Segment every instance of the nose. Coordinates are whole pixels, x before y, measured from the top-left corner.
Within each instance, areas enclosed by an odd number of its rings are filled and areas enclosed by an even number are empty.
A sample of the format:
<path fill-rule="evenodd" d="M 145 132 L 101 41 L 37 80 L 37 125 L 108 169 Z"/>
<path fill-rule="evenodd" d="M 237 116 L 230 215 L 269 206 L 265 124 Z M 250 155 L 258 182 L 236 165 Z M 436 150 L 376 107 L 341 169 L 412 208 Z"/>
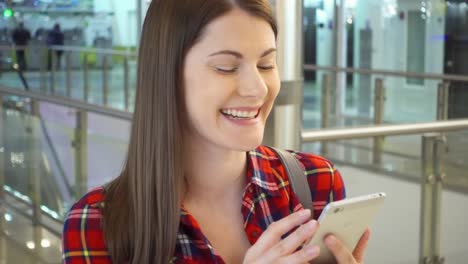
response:
<path fill-rule="evenodd" d="M 268 86 L 265 79 L 256 67 L 255 68 L 247 70 L 240 76 L 241 80 L 238 89 L 238 93 L 240 96 L 247 97 L 263 98 L 267 95 L 268 91 Z"/>

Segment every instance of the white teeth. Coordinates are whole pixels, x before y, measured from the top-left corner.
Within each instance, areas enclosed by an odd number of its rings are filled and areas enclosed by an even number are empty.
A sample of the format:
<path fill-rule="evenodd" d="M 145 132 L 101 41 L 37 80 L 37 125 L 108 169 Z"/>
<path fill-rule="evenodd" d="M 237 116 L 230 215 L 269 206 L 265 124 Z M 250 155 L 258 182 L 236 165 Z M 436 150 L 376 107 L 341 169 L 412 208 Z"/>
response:
<path fill-rule="evenodd" d="M 255 118 L 256 114 L 257 116 L 258 111 L 246 112 L 248 111 L 240 111 L 234 110 L 228 109 L 230 110 L 222 110 L 221 109 L 222 113 L 235 117 L 240 118 Z"/>

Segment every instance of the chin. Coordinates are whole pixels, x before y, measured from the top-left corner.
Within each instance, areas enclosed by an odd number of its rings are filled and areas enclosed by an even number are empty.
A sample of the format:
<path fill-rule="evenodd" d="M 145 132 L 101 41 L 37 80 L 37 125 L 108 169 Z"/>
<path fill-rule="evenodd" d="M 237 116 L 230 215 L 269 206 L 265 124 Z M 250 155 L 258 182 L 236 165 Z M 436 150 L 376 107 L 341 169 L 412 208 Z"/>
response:
<path fill-rule="evenodd" d="M 245 137 L 242 138 L 238 137 L 236 139 L 232 140 L 230 144 L 229 144 L 231 148 L 240 151 L 250 151 L 256 148 L 260 145 L 262 144 L 263 136 L 262 134 L 262 136 L 252 137 L 251 138 Z"/>

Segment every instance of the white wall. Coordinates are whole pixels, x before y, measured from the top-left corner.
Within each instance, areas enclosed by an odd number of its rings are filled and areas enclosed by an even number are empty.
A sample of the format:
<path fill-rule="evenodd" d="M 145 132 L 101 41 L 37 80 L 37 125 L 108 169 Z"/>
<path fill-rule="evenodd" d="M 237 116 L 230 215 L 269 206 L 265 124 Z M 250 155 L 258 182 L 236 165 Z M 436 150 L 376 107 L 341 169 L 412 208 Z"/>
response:
<path fill-rule="evenodd" d="M 334 66 L 333 57 L 334 48 L 333 41 L 334 14 L 334 0 L 325 0 L 324 4 L 323 9 L 316 8 L 316 25 L 321 25 L 324 27 L 317 27 L 316 37 L 317 37 L 316 49 L 317 55 L 317 59 L 316 64 L 320 66 Z M 322 74 L 329 72 L 320 72 L 317 75 L 317 82 L 316 80 L 317 87 L 322 87 Z M 311 6 L 317 6 L 317 3 L 313 1 L 310 1 L 307 3 Z"/>
<path fill-rule="evenodd" d="M 355 11 L 355 48 L 354 52 L 355 58 L 354 66 L 359 67 L 359 31 L 367 27 L 372 30 L 372 68 L 400 71 L 406 71 L 407 59 L 407 11 L 412 10 L 421 10 L 421 0 L 358 0 Z M 425 81 L 424 86 L 407 84 L 405 78 L 387 77 L 384 82 L 387 89 L 387 95 L 385 120 L 392 122 L 418 122 L 434 120 L 436 115 L 437 81 Z M 445 29 L 445 19 L 441 0 L 429 0 L 427 5 L 431 12 L 426 24 L 425 72 L 438 73 L 443 73 L 444 43 L 442 39 Z M 358 88 L 359 81 L 356 77 L 354 86 Z M 400 11 L 405 15 L 402 19 L 399 15 Z"/>
<path fill-rule="evenodd" d="M 425 80 L 423 85 L 408 84 L 405 78 L 387 78 L 387 89 L 386 120 L 394 122 L 414 122 L 431 121 L 435 120 L 436 116 L 437 86 L 439 81 Z M 441 0 L 430 0 L 427 5 L 432 5 L 432 13 L 426 20 L 425 61 L 425 67 L 424 71 L 427 73 L 443 73 L 444 45 L 444 40 L 437 38 L 445 33 L 445 20 L 444 13 L 435 11 L 440 4 Z M 408 11 L 419 11 L 421 8 L 421 0 L 398 0 L 398 12 L 404 12 L 405 15 L 403 19 L 397 17 L 391 22 L 393 33 L 393 41 L 388 39 L 386 50 L 394 50 L 388 53 L 393 55 L 394 59 L 387 57 L 391 62 L 390 64 L 394 70 L 403 71 L 407 71 L 407 36 L 412 33 L 408 31 Z"/>
<path fill-rule="evenodd" d="M 317 9 L 316 23 L 325 25 L 321 28 L 317 28 L 317 65 L 324 66 L 329 66 L 333 65 L 333 44 L 334 8 L 334 0 L 326 0 L 324 4 L 324 9 Z"/>
<path fill-rule="evenodd" d="M 104 0 L 95 1 L 95 12 L 113 12 L 114 16 L 111 18 L 112 22 L 113 42 L 114 46 L 135 46 L 137 42 L 136 10 L 136 1 L 124 1 Z"/>

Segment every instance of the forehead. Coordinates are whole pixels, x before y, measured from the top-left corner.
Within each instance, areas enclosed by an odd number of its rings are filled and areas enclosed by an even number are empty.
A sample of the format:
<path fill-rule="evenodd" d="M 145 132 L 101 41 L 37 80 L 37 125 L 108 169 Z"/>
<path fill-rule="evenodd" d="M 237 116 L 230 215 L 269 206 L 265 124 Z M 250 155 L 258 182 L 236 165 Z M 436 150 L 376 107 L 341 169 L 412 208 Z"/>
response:
<path fill-rule="evenodd" d="M 231 11 L 216 19 L 211 22 L 206 26 L 198 44 L 199 48 L 207 49 L 211 51 L 215 48 L 226 49 L 230 49 L 242 51 L 262 52 L 266 49 L 276 47 L 276 42 L 273 30 L 267 21 L 260 17 L 251 15 L 240 9 L 236 8 Z"/>

